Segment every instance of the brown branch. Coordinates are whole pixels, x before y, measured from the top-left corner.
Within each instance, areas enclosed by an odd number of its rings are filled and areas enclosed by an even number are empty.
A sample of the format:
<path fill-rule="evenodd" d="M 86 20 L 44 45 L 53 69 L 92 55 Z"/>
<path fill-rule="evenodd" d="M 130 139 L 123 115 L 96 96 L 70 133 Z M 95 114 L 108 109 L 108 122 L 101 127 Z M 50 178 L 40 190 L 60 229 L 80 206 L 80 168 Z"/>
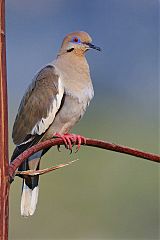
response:
<path fill-rule="evenodd" d="M 6 51 L 5 30 L 5 0 L 0 0 L 0 239 L 3 240 L 7 240 L 8 238 L 8 231 L 9 209 L 9 202 L 8 204 L 9 198 L 9 192 L 8 171 L 9 164 L 8 159 L 8 118 L 7 97 L 7 85 L 6 64 Z"/>
<path fill-rule="evenodd" d="M 59 165 L 48 168 L 47 168 L 40 170 L 36 170 L 20 171 L 16 171 L 16 175 L 27 175 L 29 176 L 42 175 L 55 170 L 71 165 L 73 163 L 79 159 L 77 159 L 72 161 L 71 161 L 65 164 L 59 164 Z"/>
<path fill-rule="evenodd" d="M 154 154 L 147 152 L 141 151 L 137 149 L 131 148 L 124 146 L 104 141 L 94 139 L 86 138 L 86 146 L 96 147 L 99 148 L 109 150 L 126 154 L 141 158 L 152 161 L 153 162 L 160 162 L 160 155 Z M 28 149 L 21 154 L 10 164 L 9 171 L 9 175 L 11 179 L 13 179 L 16 171 L 23 161 L 35 153 L 43 149 L 53 146 L 60 145 L 64 145 L 63 140 L 59 138 L 55 139 L 48 140 L 40 143 Z"/>

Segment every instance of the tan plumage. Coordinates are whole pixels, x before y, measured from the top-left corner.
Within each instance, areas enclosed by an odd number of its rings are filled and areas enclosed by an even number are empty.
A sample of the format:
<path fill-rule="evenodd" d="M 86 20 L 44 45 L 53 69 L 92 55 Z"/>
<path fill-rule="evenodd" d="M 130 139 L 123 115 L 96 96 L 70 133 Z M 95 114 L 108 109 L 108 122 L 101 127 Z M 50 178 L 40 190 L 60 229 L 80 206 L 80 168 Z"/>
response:
<path fill-rule="evenodd" d="M 43 118 L 47 118 L 49 110 L 52 105 L 53 100 L 58 92 L 58 76 L 53 68 L 53 67 L 48 66 L 41 70 L 35 78 L 32 83 L 27 90 L 21 102 L 15 121 L 13 128 L 13 132 L 12 135 L 14 143 L 18 145 L 24 142 L 26 137 L 26 136 L 30 135 L 35 125 Z"/>
<path fill-rule="evenodd" d="M 91 44 L 92 38 L 85 32 L 75 32 L 67 35 L 63 40 L 61 48 L 55 61 L 49 64 L 40 71 L 35 77 L 25 94 L 21 102 L 14 125 L 12 134 L 14 143 L 18 145 L 13 153 L 12 160 L 20 153 L 30 146 L 46 139 L 52 138 L 55 133 L 63 134 L 68 132 L 83 115 L 87 106 L 92 98 L 94 93 L 88 64 L 84 54 L 88 49 L 93 48 L 100 50 L 99 48 Z M 21 214 L 27 216 L 33 214 L 36 206 L 38 194 L 38 189 L 33 197 L 31 195 L 38 184 L 38 176 L 34 177 L 29 177 L 25 179 L 25 187 L 22 195 L 21 210 Z M 30 158 L 19 168 L 24 170 L 29 169 L 37 169 L 39 166 L 39 161 L 44 152 L 41 151 Z"/>

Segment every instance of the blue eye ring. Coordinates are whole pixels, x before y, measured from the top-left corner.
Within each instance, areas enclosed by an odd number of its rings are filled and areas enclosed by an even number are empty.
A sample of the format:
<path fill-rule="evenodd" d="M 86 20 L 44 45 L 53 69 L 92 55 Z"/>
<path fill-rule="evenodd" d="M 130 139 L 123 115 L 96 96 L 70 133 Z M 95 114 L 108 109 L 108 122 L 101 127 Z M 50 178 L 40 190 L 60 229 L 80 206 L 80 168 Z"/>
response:
<path fill-rule="evenodd" d="M 76 43 L 80 43 L 81 42 L 80 38 L 79 38 L 76 36 L 72 38 L 72 42 Z"/>

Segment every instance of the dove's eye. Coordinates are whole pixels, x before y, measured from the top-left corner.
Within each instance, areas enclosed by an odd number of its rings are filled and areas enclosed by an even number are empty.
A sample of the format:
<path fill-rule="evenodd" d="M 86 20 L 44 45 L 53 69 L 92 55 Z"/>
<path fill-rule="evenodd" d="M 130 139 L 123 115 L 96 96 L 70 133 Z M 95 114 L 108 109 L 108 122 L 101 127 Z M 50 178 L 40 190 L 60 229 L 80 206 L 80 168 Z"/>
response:
<path fill-rule="evenodd" d="M 76 43 L 80 43 L 81 42 L 79 38 L 77 37 L 73 37 L 72 42 Z"/>

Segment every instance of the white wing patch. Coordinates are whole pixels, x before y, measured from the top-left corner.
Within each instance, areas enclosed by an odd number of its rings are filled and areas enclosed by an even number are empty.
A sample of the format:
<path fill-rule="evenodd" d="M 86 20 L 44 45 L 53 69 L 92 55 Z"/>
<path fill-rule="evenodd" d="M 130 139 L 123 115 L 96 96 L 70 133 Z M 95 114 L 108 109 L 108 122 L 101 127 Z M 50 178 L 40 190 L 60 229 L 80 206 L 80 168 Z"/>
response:
<path fill-rule="evenodd" d="M 48 116 L 46 118 L 42 118 L 33 128 L 31 132 L 32 136 L 33 135 L 37 134 L 40 135 L 45 132 L 52 123 L 54 120 L 56 114 L 60 107 L 62 98 L 64 93 L 64 87 L 63 87 L 61 79 L 59 77 L 58 84 L 58 93 L 53 98 L 53 102 L 48 112 Z"/>

